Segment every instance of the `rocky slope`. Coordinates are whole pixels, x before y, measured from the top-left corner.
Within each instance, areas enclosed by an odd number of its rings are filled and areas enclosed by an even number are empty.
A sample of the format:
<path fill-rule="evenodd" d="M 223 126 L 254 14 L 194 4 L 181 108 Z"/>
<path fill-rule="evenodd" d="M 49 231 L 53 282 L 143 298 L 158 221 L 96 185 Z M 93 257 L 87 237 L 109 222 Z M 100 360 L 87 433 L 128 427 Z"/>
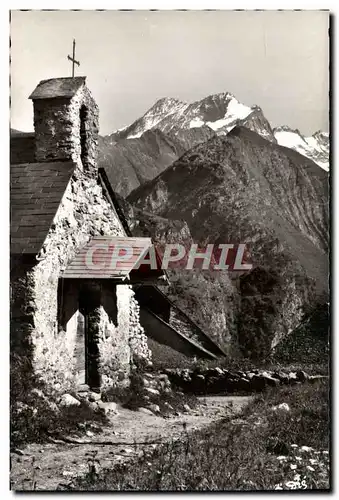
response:
<path fill-rule="evenodd" d="M 236 350 L 236 327 L 237 297 L 228 274 L 214 274 L 209 271 L 194 270 L 195 272 L 182 270 L 168 269 L 167 273 L 169 280 L 169 285 L 158 286 L 170 299 L 218 343 L 228 354 L 233 354 Z M 193 242 L 189 227 L 184 220 L 168 219 L 137 209 L 119 196 L 119 203 L 124 212 L 133 235 L 138 236 L 151 236 L 157 248 L 161 250 L 165 243 L 181 243 L 188 249 Z"/>
<path fill-rule="evenodd" d="M 319 131 L 309 137 L 304 137 L 299 130 L 294 130 L 285 125 L 274 129 L 274 135 L 278 144 L 292 149 L 312 160 L 323 169 L 327 171 L 329 170 L 329 150 L 330 146 L 329 141 L 329 133 Z"/>
<path fill-rule="evenodd" d="M 258 274 L 251 284 L 251 278 L 240 278 L 236 280 L 240 295 L 240 320 L 246 321 L 242 326 L 238 324 L 238 333 L 255 328 L 248 323 L 258 312 L 258 300 L 247 296 L 264 297 L 262 330 L 267 332 L 270 348 L 297 326 L 302 314 L 302 307 L 312 299 L 314 293 L 322 293 L 327 290 L 327 233 L 328 227 L 327 174 L 314 163 L 292 150 L 263 139 L 260 135 L 244 127 L 236 127 L 226 136 L 216 136 L 190 150 L 159 176 L 129 194 L 128 200 L 141 210 L 172 220 L 183 219 L 187 222 L 193 239 L 201 244 L 212 243 L 247 243 Z M 277 274 L 269 287 L 261 290 L 258 284 L 262 279 L 266 282 L 266 272 Z M 267 324 L 267 308 L 272 310 L 273 324 Z"/>
<path fill-rule="evenodd" d="M 186 151 L 196 145 L 209 139 L 215 133 L 207 127 L 184 131 L 178 137 L 170 134 L 165 134 L 160 130 L 147 130 L 140 138 L 130 139 L 121 139 L 113 135 L 99 138 L 99 166 L 105 168 L 113 188 L 119 193 L 124 196 L 128 195 L 131 191 L 145 182 L 152 179 L 164 170 Z"/>

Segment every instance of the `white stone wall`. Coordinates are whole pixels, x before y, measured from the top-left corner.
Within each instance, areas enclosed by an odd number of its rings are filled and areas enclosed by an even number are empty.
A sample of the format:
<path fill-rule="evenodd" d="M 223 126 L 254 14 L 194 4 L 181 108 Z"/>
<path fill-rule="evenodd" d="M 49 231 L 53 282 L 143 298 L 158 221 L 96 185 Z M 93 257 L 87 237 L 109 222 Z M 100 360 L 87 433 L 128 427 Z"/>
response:
<path fill-rule="evenodd" d="M 152 357 L 151 352 L 148 346 L 147 337 L 142 326 L 141 327 L 139 319 L 140 317 L 140 309 L 139 305 L 132 295 L 129 301 L 129 320 L 130 324 L 129 333 L 129 344 L 130 346 L 132 359 L 135 365 L 140 366 L 147 364 L 151 361 Z"/>

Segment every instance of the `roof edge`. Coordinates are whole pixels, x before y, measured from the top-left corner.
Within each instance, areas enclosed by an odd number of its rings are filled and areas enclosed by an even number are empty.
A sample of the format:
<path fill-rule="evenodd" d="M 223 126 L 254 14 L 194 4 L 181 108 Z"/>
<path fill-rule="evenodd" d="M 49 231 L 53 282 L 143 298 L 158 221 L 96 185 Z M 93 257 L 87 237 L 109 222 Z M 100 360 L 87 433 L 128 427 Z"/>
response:
<path fill-rule="evenodd" d="M 29 96 L 28 99 L 35 100 L 53 99 L 62 98 L 71 99 L 79 89 L 81 86 L 86 85 L 86 76 L 78 76 L 76 77 L 58 77 L 42 80 L 38 84 L 33 91 Z M 55 94 L 54 96 L 50 88 L 45 89 L 42 87 L 53 87 L 53 81 L 56 85 Z M 68 88 L 60 89 L 61 85 L 68 83 Z"/>

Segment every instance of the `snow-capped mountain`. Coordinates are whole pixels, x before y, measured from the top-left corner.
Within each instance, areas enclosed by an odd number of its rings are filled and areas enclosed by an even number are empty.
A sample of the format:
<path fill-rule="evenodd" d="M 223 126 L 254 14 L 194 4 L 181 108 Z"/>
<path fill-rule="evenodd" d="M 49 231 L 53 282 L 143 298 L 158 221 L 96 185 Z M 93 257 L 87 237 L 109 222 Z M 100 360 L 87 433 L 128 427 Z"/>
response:
<path fill-rule="evenodd" d="M 199 101 L 188 103 L 175 98 L 167 97 L 160 99 L 148 110 L 131 124 L 117 130 L 110 135 L 99 138 L 99 165 L 107 170 L 112 185 L 117 192 L 126 196 L 134 189 L 157 176 L 187 151 L 199 144 L 204 143 L 214 136 L 227 136 L 237 125 L 251 130 L 273 144 L 278 144 L 295 150 L 300 154 L 312 160 L 322 168 L 328 171 L 329 143 L 329 135 L 320 131 L 309 137 L 303 137 L 300 132 L 284 126 L 273 129 L 259 106 L 248 106 L 238 101 L 229 91 L 205 97 Z"/>
<path fill-rule="evenodd" d="M 174 98 L 162 98 L 155 103 L 150 110 L 147 111 L 142 117 L 137 120 L 129 127 L 124 130 L 124 133 L 127 134 L 125 138 L 131 139 L 134 138 L 139 138 L 145 131 L 157 128 L 163 131 L 163 127 L 161 127 L 161 122 L 167 117 L 171 115 L 179 115 L 184 111 L 187 106 L 188 105 Z"/>
<path fill-rule="evenodd" d="M 163 98 L 157 101 L 144 115 L 129 126 L 114 133 L 114 137 L 118 139 L 131 139 L 138 138 L 148 130 L 157 128 L 165 133 L 177 134 L 181 131 L 191 129 L 203 127 L 208 127 L 218 135 L 225 135 L 237 125 L 242 125 L 254 114 L 262 113 L 260 108 L 256 106 L 250 107 L 240 103 L 231 93 L 227 92 L 209 96 L 199 101 L 191 103 L 186 103 L 174 98 Z M 267 139 L 275 141 L 271 128 L 268 123 L 256 131 L 261 134 Z"/>
<path fill-rule="evenodd" d="M 278 127 L 273 131 L 261 108 L 255 105 L 250 107 L 238 101 L 234 95 L 228 92 L 224 92 L 208 96 L 202 100 L 191 103 L 184 102 L 177 99 L 168 97 L 160 99 L 142 116 L 130 125 L 117 131 L 110 136 L 112 140 L 133 139 L 140 138 L 146 131 L 157 129 L 174 137 L 184 131 L 206 127 L 218 135 L 226 135 L 236 126 L 242 125 L 254 131 L 269 141 L 295 150 L 313 161 L 325 170 L 329 171 L 329 134 L 320 131 L 309 137 L 305 137 L 298 131 L 285 126 Z"/>
<path fill-rule="evenodd" d="M 319 131 L 309 137 L 304 137 L 298 130 L 294 130 L 285 125 L 274 129 L 274 135 L 279 145 L 287 147 L 294 150 L 312 160 L 322 168 L 327 171 L 329 170 L 329 133 Z"/>

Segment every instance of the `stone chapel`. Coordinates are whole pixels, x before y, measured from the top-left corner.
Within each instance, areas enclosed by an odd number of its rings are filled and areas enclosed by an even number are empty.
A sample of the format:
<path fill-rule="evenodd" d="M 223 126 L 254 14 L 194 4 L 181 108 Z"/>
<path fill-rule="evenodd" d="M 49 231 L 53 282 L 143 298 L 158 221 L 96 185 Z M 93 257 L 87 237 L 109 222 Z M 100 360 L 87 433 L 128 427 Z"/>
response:
<path fill-rule="evenodd" d="M 132 289 L 134 259 L 127 263 L 124 269 L 97 276 L 89 271 L 80 255 L 83 249 L 101 239 L 132 245 L 136 260 L 140 248 L 151 244 L 150 239 L 127 236 L 127 230 L 123 215 L 115 205 L 114 195 L 104 172 L 97 169 L 98 108 L 87 86 L 85 77 L 59 78 L 41 81 L 31 95 L 34 111 L 34 150 L 16 148 L 24 155 L 11 164 L 11 349 L 13 355 L 28 356 L 34 373 L 45 383 L 63 391 L 86 383 L 94 391 L 109 386 L 128 383 L 131 362 L 149 361 L 151 356 L 144 331 L 139 322 L 139 308 Z"/>

